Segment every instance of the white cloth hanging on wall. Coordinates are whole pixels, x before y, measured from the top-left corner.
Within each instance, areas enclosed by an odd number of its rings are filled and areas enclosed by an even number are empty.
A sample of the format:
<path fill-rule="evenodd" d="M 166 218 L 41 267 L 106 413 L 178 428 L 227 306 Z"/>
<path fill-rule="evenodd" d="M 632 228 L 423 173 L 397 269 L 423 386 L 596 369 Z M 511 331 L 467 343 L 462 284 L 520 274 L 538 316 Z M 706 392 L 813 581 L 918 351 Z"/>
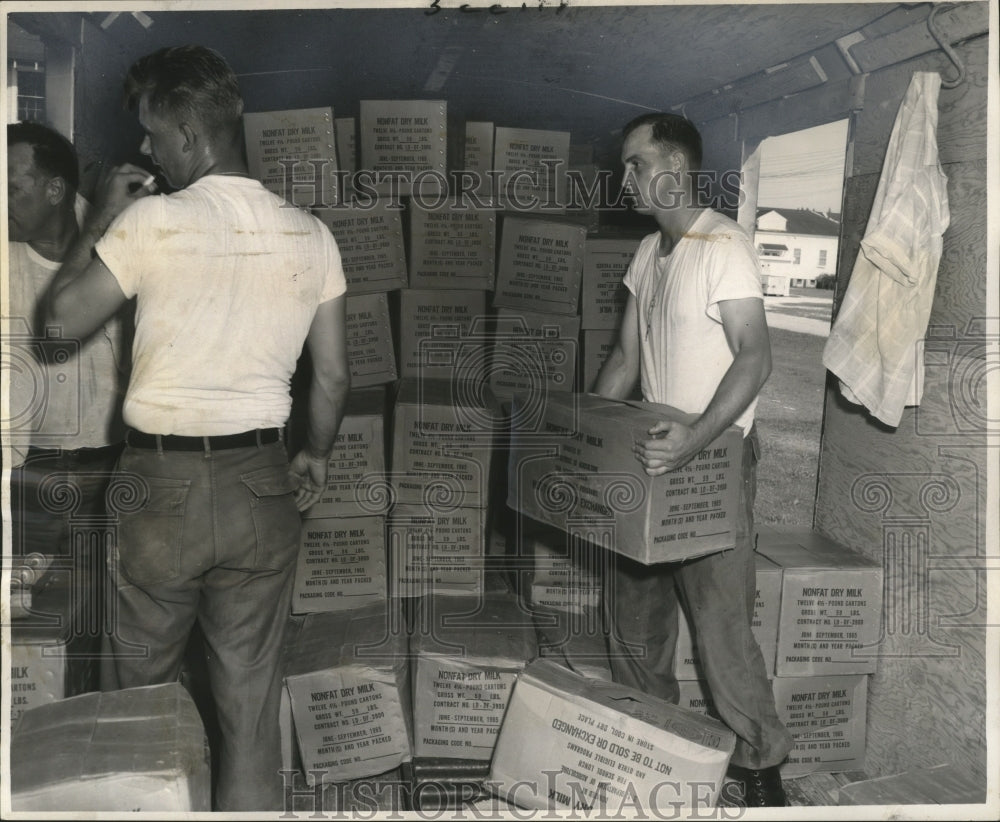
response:
<path fill-rule="evenodd" d="M 849 401 L 864 405 L 874 417 L 894 427 L 899 424 L 904 406 L 920 404 L 924 373 L 922 341 L 928 324 L 942 249 L 942 235 L 950 223 L 946 178 L 939 161 L 937 145 L 938 95 L 942 80 L 937 72 L 914 73 L 895 121 L 870 217 L 843 301 L 824 349 L 823 365 L 839 378 L 842 393 Z"/>

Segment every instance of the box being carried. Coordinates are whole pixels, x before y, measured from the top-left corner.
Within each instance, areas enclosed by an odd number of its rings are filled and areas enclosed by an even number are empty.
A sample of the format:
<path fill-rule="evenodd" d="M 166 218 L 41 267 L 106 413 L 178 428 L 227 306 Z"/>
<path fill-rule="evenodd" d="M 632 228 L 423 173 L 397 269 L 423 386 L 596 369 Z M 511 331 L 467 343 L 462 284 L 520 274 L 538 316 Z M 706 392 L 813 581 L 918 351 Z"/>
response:
<path fill-rule="evenodd" d="M 782 568 L 782 594 L 778 627 L 775 672 L 778 677 L 873 673 L 876 669 L 881 623 L 883 572 L 881 564 L 806 528 L 777 529 L 758 528 L 757 551 Z"/>
<path fill-rule="evenodd" d="M 285 685 L 299 754 L 309 784 L 344 781 L 384 773 L 411 759 L 408 668 L 406 662 L 407 639 L 398 614 L 384 602 L 352 611 L 308 614 L 301 622 L 297 635 L 292 636 L 286 659 Z"/>
<path fill-rule="evenodd" d="M 633 443 L 647 438 L 650 427 L 665 420 L 691 421 L 695 418 L 665 405 L 607 400 L 594 395 L 549 393 L 542 411 L 533 418 L 515 413 L 514 419 L 527 419 L 533 427 L 522 427 L 512 433 L 508 504 L 513 509 L 646 564 L 686 559 L 735 546 L 743 441 L 739 427 L 730 427 L 684 467 L 659 476 L 648 476 L 633 453 Z"/>
<path fill-rule="evenodd" d="M 55 702 L 24 712 L 11 737 L 11 801 L 14 812 L 206 812 L 211 810 L 209 750 L 199 713 L 190 695 L 179 682 L 160 685 L 86 694 Z"/>
<path fill-rule="evenodd" d="M 650 808 L 704 807 L 714 809 L 735 744 L 735 735 L 721 723 L 621 685 L 580 676 L 548 660 L 535 660 L 518 678 L 496 746 L 491 774 L 497 793 L 516 805 L 528 808 L 598 809 L 613 814 L 627 804 L 631 813 Z"/>
<path fill-rule="evenodd" d="M 410 644 L 413 672 L 414 755 L 424 757 L 448 757 L 477 760 L 490 760 L 517 675 L 537 653 L 534 627 L 530 615 L 523 610 L 513 594 L 495 593 L 477 597 L 425 597 L 421 603 Z"/>

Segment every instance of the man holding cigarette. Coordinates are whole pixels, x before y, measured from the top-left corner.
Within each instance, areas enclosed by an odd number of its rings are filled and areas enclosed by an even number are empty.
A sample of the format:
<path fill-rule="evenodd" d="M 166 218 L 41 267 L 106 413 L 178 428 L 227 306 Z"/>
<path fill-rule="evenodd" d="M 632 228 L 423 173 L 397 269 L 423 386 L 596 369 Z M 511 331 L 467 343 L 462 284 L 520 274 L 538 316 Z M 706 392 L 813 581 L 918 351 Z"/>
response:
<path fill-rule="evenodd" d="M 126 299 L 137 298 L 133 369 L 123 411 L 129 429 L 119 467 L 122 479 L 135 481 L 135 499 L 120 513 L 118 553 L 111 565 L 117 588 L 117 620 L 112 638 L 113 666 L 120 688 L 176 680 L 188 636 L 196 619 L 205 639 L 208 669 L 221 729 L 221 753 L 213 806 L 220 811 L 280 811 L 283 795 L 278 728 L 281 653 L 301 524 L 299 513 L 319 499 L 349 389 L 344 310 L 346 284 L 336 243 L 320 220 L 285 203 L 249 177 L 242 152 L 242 101 L 234 73 L 218 54 L 201 46 L 165 48 L 135 62 L 125 81 L 126 99 L 146 133 L 142 146 L 177 193 L 154 197 L 141 187 L 147 175 L 135 166 L 121 166 L 111 177 L 96 212 L 56 278 L 50 297 L 50 322 L 64 326 L 64 333 L 84 336 Z M 282 432 L 290 410 L 290 379 L 305 342 L 313 363 L 307 446 L 288 463 Z"/>
<path fill-rule="evenodd" d="M 720 716 L 737 736 L 733 773 L 743 784 L 746 806 L 786 805 L 777 766 L 792 748 L 792 738 L 777 717 L 763 658 L 751 630 L 756 588 L 753 549 L 753 513 L 758 445 L 753 419 L 757 396 L 771 370 L 770 347 L 756 254 L 749 236 L 737 223 L 693 201 L 692 173 L 701 167 L 701 136 L 689 120 L 675 114 L 645 114 L 625 126 L 622 154 L 628 188 L 639 212 L 654 216 L 658 230 L 641 241 L 624 280 L 629 293 L 618 339 L 596 381 L 594 393 L 625 399 L 640 380 L 643 398 L 699 416 L 691 425 L 665 421 L 650 430 L 648 439 L 636 444 L 636 457 L 650 476 L 681 468 L 728 427 L 737 424 L 744 431 L 743 472 L 735 548 L 678 563 L 644 566 L 616 554 L 606 597 L 613 628 L 609 642 L 614 679 L 677 703 L 680 691 L 672 670 L 678 627 L 678 597 L 686 606 L 709 694 Z"/>

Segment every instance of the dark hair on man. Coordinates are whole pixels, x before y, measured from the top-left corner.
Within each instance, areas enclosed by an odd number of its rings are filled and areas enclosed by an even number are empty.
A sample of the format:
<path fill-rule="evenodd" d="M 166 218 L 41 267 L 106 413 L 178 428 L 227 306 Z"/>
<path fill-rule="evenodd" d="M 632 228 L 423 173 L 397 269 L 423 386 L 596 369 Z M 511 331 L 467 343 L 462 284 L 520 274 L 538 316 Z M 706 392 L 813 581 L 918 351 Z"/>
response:
<path fill-rule="evenodd" d="M 685 153 L 691 170 L 699 170 L 702 162 L 702 141 L 699 131 L 691 121 L 680 115 L 669 113 L 649 113 L 638 116 L 625 125 L 623 132 L 623 139 L 636 129 L 644 125 L 650 125 L 652 129 L 652 138 L 654 142 L 662 144 L 670 148 L 678 148 Z"/>
<path fill-rule="evenodd" d="M 202 46 L 189 45 L 163 48 L 136 61 L 129 70 L 124 85 L 125 106 L 130 109 L 137 108 L 142 97 L 146 95 L 151 110 L 157 114 L 170 116 L 182 122 L 189 119 L 202 123 L 213 136 L 225 136 L 232 139 L 239 129 L 243 103 L 236 76 L 224 58 L 213 50 Z"/>
<path fill-rule="evenodd" d="M 7 139 L 8 147 L 18 144 L 27 144 L 32 147 L 34 164 L 39 171 L 50 177 L 61 177 L 74 192 L 79 188 L 79 172 L 77 155 L 71 142 L 60 133 L 49 127 L 37 122 L 26 121 L 7 125 Z"/>

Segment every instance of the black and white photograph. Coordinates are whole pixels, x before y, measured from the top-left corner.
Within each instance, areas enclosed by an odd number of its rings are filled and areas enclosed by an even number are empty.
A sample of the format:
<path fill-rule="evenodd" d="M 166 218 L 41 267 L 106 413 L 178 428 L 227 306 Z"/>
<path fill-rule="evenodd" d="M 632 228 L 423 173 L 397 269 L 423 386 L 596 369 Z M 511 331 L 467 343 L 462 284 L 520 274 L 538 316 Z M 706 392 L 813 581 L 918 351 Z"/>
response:
<path fill-rule="evenodd" d="M 0 817 L 7 819 L 820 819 L 989 820 L 1000 817 L 1000 585 L 1000 56 L 997 2 L 538 0 L 3 1 L 6 228 L 0 250 L 0 432 L 2 479 Z"/>

